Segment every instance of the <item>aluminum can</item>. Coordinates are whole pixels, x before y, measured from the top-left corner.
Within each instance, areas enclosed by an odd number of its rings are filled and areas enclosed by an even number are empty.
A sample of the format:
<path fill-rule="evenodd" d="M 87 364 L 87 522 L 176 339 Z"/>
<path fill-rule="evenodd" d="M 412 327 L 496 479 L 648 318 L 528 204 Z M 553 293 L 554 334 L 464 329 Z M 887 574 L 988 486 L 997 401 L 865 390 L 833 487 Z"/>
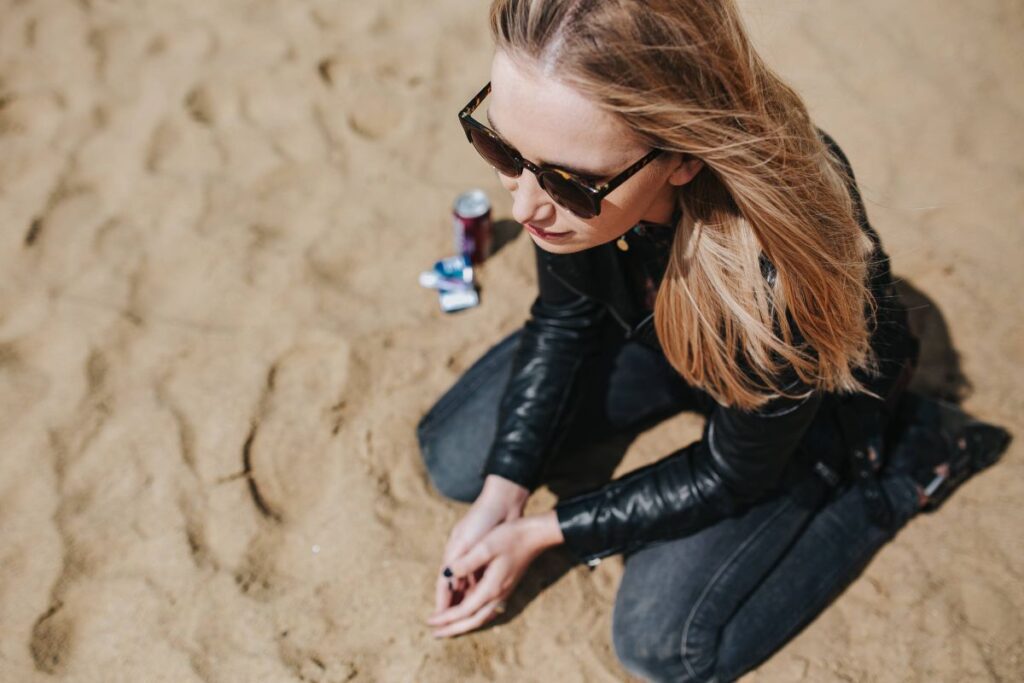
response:
<path fill-rule="evenodd" d="M 440 290 L 439 295 L 439 303 L 442 311 L 446 313 L 452 313 L 479 305 L 479 295 L 475 288 L 470 287 L 451 290 Z"/>
<path fill-rule="evenodd" d="M 426 288 L 441 290 L 448 290 L 474 288 L 474 270 L 465 256 L 460 254 L 456 256 L 447 257 L 436 262 L 431 270 L 421 272 L 419 276 L 419 284 Z"/>
<path fill-rule="evenodd" d="M 463 255 L 473 265 L 478 265 L 486 259 L 491 248 L 492 230 L 491 205 L 485 191 L 478 189 L 473 189 L 458 195 L 453 206 L 453 219 L 456 253 Z"/>

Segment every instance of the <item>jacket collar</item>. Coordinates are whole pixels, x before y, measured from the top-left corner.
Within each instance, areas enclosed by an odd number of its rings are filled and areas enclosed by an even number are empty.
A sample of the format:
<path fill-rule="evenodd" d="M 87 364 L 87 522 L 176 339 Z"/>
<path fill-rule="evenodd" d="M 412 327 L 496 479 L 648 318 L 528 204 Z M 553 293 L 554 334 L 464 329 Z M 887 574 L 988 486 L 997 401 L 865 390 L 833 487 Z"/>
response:
<path fill-rule="evenodd" d="M 623 262 L 613 241 L 583 251 L 570 254 L 551 254 L 544 251 L 542 258 L 543 265 L 551 274 L 576 293 L 603 304 L 630 336 L 637 331 L 639 327 L 652 318 L 652 314 L 638 306 L 632 297 L 629 281 L 623 269 Z"/>
<path fill-rule="evenodd" d="M 581 252 L 557 255 L 542 251 L 542 259 L 548 271 L 572 290 L 586 297 L 604 304 L 630 337 L 641 332 L 641 328 L 649 327 L 653 322 L 653 314 L 638 306 L 632 296 L 627 274 L 623 271 L 623 261 L 614 241 Z M 678 224 L 682 214 L 682 206 L 677 206 L 669 221 L 663 224 L 640 220 L 630 231 L 641 229 L 671 229 Z"/>

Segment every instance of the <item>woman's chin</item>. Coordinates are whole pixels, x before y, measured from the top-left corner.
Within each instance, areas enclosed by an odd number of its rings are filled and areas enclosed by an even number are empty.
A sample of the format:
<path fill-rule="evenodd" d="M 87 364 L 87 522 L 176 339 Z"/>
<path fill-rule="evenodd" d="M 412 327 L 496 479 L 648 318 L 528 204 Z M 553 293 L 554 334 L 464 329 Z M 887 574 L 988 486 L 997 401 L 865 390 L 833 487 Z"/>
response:
<path fill-rule="evenodd" d="M 590 245 L 578 243 L 575 239 L 566 239 L 563 241 L 552 241 L 545 239 L 527 231 L 532 241 L 539 247 L 545 251 L 556 254 L 565 254 L 578 252 L 586 249 Z"/>

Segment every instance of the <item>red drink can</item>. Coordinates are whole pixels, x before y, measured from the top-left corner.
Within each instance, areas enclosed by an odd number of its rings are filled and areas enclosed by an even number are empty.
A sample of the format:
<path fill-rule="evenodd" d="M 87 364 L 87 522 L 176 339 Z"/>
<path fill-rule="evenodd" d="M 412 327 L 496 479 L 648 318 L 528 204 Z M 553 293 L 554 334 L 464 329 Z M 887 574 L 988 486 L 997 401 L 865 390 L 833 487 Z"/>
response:
<path fill-rule="evenodd" d="M 491 204 L 485 192 L 479 189 L 475 189 L 460 194 L 456 199 L 453 206 L 453 218 L 456 253 L 464 255 L 471 264 L 478 265 L 486 259 L 490 250 L 492 234 Z"/>

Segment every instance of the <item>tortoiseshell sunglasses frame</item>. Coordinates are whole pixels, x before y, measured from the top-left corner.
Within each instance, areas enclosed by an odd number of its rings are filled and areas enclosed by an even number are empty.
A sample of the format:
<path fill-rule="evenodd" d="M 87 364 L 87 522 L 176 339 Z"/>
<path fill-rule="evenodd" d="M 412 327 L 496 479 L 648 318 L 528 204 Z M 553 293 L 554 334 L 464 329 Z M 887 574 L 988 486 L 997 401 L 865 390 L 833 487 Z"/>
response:
<path fill-rule="evenodd" d="M 606 196 L 660 155 L 664 151 L 656 148 L 606 183 L 596 186 L 574 174 L 554 166 L 538 165 L 526 159 L 514 148 L 505 141 L 494 131 L 470 116 L 479 106 L 492 89 L 490 80 L 480 91 L 459 113 L 459 119 L 468 140 L 472 145 L 471 127 L 477 129 L 495 140 L 506 149 L 520 168 L 516 177 L 521 174 L 523 168 L 528 169 L 539 179 L 542 172 L 553 172 L 580 188 L 589 199 L 592 205 L 593 214 L 583 218 L 590 218 L 599 215 L 602 201 Z"/>

